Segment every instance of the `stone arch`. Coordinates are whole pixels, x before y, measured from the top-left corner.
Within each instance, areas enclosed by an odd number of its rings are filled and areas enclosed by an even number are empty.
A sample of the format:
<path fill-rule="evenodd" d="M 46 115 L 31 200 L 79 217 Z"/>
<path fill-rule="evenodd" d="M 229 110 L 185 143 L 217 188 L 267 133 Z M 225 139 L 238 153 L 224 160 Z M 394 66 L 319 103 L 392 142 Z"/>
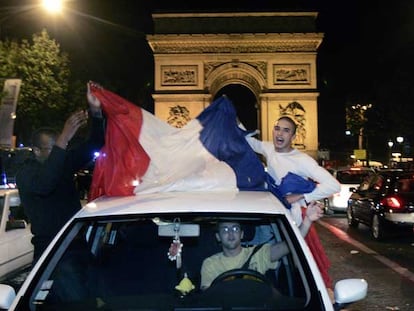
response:
<path fill-rule="evenodd" d="M 252 90 L 245 86 L 239 83 L 231 83 L 222 87 L 215 95 L 213 99 L 217 99 L 220 95 L 226 95 L 232 102 L 236 110 L 238 118 L 242 122 L 246 129 L 252 131 L 256 130 L 260 128 L 260 114 L 257 96 L 253 92 Z"/>
<path fill-rule="evenodd" d="M 231 63 L 223 64 L 214 69 L 210 74 L 206 74 L 205 83 L 206 88 L 214 97 L 217 92 L 222 88 L 227 85 L 232 84 L 240 84 L 246 87 L 252 91 L 257 99 L 262 90 L 265 86 L 265 81 L 263 76 L 257 69 L 250 65 L 242 63 L 235 63 Z"/>
<path fill-rule="evenodd" d="M 176 118 L 181 117 L 182 110 L 186 112 L 186 120 L 195 117 L 210 104 L 218 92 L 227 86 L 236 85 L 244 87 L 254 94 L 257 113 L 257 122 L 262 140 L 271 140 L 274 121 L 278 119 L 282 112 L 281 107 L 286 107 L 293 102 L 299 103 L 305 112 L 306 121 L 300 145 L 312 156 L 316 156 L 318 145 L 318 124 L 317 99 L 319 95 L 317 88 L 316 63 L 317 50 L 323 39 L 323 34 L 316 32 L 316 12 L 224 12 L 220 13 L 165 13 L 153 14 L 154 26 L 154 34 L 146 36 L 154 56 L 154 111 L 156 116 L 167 121 L 172 113 Z"/>

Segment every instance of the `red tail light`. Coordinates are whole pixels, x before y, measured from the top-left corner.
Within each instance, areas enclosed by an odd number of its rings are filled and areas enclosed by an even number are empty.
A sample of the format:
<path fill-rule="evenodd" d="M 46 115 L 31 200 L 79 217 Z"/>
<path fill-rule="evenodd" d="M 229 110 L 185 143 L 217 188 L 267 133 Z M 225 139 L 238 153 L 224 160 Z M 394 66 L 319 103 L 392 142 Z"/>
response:
<path fill-rule="evenodd" d="M 399 209 L 404 207 L 404 204 L 401 198 L 394 196 L 389 196 L 391 197 L 386 197 L 381 200 L 380 204 L 384 206 L 386 206 L 392 209 Z"/>

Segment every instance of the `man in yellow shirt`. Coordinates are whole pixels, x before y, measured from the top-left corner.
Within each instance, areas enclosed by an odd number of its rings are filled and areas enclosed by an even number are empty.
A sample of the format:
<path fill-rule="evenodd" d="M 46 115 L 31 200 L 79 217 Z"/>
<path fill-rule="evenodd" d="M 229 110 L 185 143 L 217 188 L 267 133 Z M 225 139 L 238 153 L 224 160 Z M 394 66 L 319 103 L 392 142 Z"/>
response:
<path fill-rule="evenodd" d="M 264 244 L 250 259 L 255 247 L 242 247 L 241 241 L 243 240 L 244 233 L 239 222 L 227 221 L 229 222 L 220 222 L 217 227 L 216 238 L 221 244 L 222 248 L 222 252 L 212 255 L 204 260 L 201 269 L 201 289 L 206 290 L 219 275 L 227 271 L 234 269 L 242 268 L 249 259 L 248 269 L 254 270 L 264 275 L 267 270 L 276 268 L 280 258 L 289 253 L 289 250 L 285 242 L 280 242 L 272 244 Z M 309 205 L 306 211 L 306 216 L 303 221 L 301 231 L 303 237 L 307 234 L 312 222 L 320 218 L 323 214 L 321 204 L 313 201 Z"/>

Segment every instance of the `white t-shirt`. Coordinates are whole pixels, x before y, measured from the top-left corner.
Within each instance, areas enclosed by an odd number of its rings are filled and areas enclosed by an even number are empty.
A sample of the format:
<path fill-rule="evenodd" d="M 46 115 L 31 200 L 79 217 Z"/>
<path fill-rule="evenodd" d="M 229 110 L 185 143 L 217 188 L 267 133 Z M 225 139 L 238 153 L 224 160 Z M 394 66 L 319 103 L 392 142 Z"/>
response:
<path fill-rule="evenodd" d="M 340 184 L 327 170 L 322 167 L 311 157 L 305 153 L 295 149 L 289 152 L 284 153 L 280 152 L 276 152 L 272 142 L 262 141 L 256 139 L 252 137 L 246 137 L 249 144 L 255 152 L 263 155 L 266 158 L 268 174 L 275 180 L 276 185 L 280 185 L 282 179 L 289 172 L 296 174 L 306 179 L 311 179 L 317 183 L 316 187 L 312 192 L 303 194 L 305 199 L 292 204 L 291 215 L 298 226 L 302 223 L 301 206 L 306 206 L 306 202 L 309 202 L 313 200 L 318 200 L 329 197 L 335 193 L 340 192 Z"/>

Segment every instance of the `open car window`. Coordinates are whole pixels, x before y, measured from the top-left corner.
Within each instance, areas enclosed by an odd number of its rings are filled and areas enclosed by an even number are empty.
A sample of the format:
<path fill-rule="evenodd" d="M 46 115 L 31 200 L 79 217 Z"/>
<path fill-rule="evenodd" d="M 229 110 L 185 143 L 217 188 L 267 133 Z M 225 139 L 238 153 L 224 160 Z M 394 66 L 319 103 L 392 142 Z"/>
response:
<path fill-rule="evenodd" d="M 32 282 L 31 296 L 26 298 L 31 310 L 113 310 L 219 310 L 236 308 L 240 310 L 315 310 L 321 308 L 319 294 L 301 246 L 285 216 L 239 215 L 224 215 L 220 214 L 198 215 L 193 214 L 178 214 L 166 219 L 155 215 L 82 221 L 74 224 L 63 239 L 60 247 L 48 258 L 49 264 L 36 282 Z M 234 219 L 240 222 L 245 233 L 244 246 L 249 246 L 248 241 L 253 238 L 256 226 L 271 226 L 271 241 L 285 241 L 291 253 L 280 260 L 275 270 L 269 270 L 265 276 L 268 283 L 247 276 L 223 282 L 217 290 L 211 287 L 206 291 L 200 291 L 200 272 L 202 263 L 205 258 L 222 250 L 215 237 L 216 224 L 218 220 Z M 180 252 L 174 252 L 177 238 L 181 245 Z M 186 286 L 191 289 L 183 294 L 181 286 Z"/>

